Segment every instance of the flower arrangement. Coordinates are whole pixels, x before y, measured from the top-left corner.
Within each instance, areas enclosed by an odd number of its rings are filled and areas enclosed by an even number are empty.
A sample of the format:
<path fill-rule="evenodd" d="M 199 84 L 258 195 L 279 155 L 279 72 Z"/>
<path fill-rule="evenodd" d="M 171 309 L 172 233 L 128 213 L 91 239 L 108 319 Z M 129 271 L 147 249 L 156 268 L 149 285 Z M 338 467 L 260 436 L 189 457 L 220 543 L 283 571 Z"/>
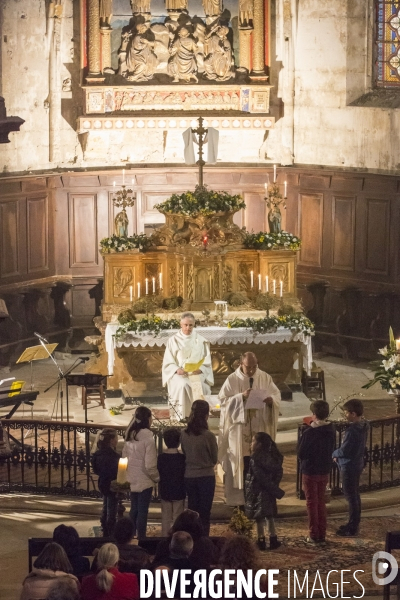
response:
<path fill-rule="evenodd" d="M 155 208 L 164 214 L 177 213 L 189 216 L 196 216 L 200 214 L 206 215 L 210 215 L 217 212 L 235 212 L 246 207 L 245 203 L 242 199 L 240 195 L 231 195 L 224 191 L 215 192 L 217 191 L 208 190 L 206 186 L 196 186 L 195 192 L 187 191 L 182 194 L 174 194 L 167 200 L 159 204 L 155 205 Z"/>
<path fill-rule="evenodd" d="M 162 330 L 175 329 L 179 329 L 181 323 L 176 319 L 163 319 L 155 315 L 151 315 L 139 320 L 126 321 L 117 329 L 116 336 L 117 338 L 122 336 L 129 332 L 141 333 L 144 332 L 150 332 L 158 335 Z"/>
<path fill-rule="evenodd" d="M 134 249 L 138 249 L 144 251 L 151 246 L 151 239 L 144 234 L 135 234 L 129 237 L 122 237 L 114 235 L 107 238 L 103 238 L 100 242 L 101 251 L 104 253 L 117 252 L 121 252 Z"/>
<path fill-rule="evenodd" d="M 266 191 L 266 195 L 265 200 L 269 209 L 278 207 L 282 205 L 282 208 L 286 208 L 286 203 L 280 192 L 279 186 L 276 182 L 272 184 L 268 184 Z"/>
<path fill-rule="evenodd" d="M 230 531 L 237 535 L 242 535 L 247 537 L 251 539 L 253 538 L 253 533 L 254 521 L 253 521 L 246 517 L 245 513 L 238 507 L 236 507 L 233 512 L 228 527 Z"/>
<path fill-rule="evenodd" d="M 244 244 L 245 248 L 266 250 L 277 249 L 299 250 L 301 246 L 301 241 L 297 236 L 285 231 L 278 233 L 269 233 L 265 232 L 253 233 L 246 233 L 244 240 Z"/>
<path fill-rule="evenodd" d="M 394 390 L 400 390 L 400 354 L 396 348 L 396 343 L 391 326 L 389 329 L 389 345 L 379 349 L 379 354 L 383 356 L 383 360 L 375 362 L 377 369 L 373 379 L 362 387 L 367 389 L 378 383 L 380 383 L 382 389 L 389 391 Z"/>
<path fill-rule="evenodd" d="M 234 328 L 245 327 L 253 329 L 254 332 L 263 334 L 274 331 L 279 327 L 303 333 L 305 335 L 314 335 L 314 324 L 306 317 L 300 313 L 294 313 L 294 314 L 278 316 L 270 316 L 259 319 L 249 318 L 244 319 L 236 318 L 228 322 L 228 328 Z"/>

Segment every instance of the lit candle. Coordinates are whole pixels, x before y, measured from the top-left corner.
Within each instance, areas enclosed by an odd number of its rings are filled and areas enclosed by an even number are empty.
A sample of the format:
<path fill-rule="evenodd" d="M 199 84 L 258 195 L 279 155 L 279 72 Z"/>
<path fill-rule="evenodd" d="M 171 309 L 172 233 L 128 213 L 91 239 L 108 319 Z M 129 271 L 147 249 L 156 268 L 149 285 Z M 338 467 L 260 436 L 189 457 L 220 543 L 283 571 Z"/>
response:
<path fill-rule="evenodd" d="M 253 271 L 250 271 L 250 276 L 251 288 L 255 287 L 254 286 L 254 275 Z"/>
<path fill-rule="evenodd" d="M 133 176 L 132 181 L 132 185 L 135 185 L 136 181 L 135 180 L 135 176 Z"/>
<path fill-rule="evenodd" d="M 228 302 L 226 302 L 225 307 L 225 315 L 228 316 Z"/>
<path fill-rule="evenodd" d="M 400 339 L 397 339 L 396 342 L 396 351 L 400 351 Z"/>
<path fill-rule="evenodd" d="M 276 281 L 274 278 L 273 283 L 273 294 L 276 295 Z"/>
<path fill-rule="evenodd" d="M 139 299 L 140 297 L 140 282 L 138 282 L 137 285 L 137 293 Z"/>
<path fill-rule="evenodd" d="M 115 180 L 113 183 L 113 187 L 115 188 L 116 184 Z"/>
<path fill-rule="evenodd" d="M 126 483 L 127 479 L 126 476 L 127 474 L 128 458 L 120 458 L 119 461 L 118 465 L 117 478 L 117 482 L 118 484 L 122 484 Z"/>
<path fill-rule="evenodd" d="M 125 183 L 125 170 L 124 168 L 122 172 L 123 176 L 122 181 L 122 185 L 126 184 Z"/>
<path fill-rule="evenodd" d="M 163 289 L 162 280 L 162 272 L 160 272 L 159 275 L 159 287 L 161 291 Z"/>
<path fill-rule="evenodd" d="M 155 294 L 156 288 L 155 281 L 155 277 L 153 277 L 152 280 L 153 294 Z"/>
<path fill-rule="evenodd" d="M 269 277 L 267 276 L 265 277 L 266 287 L 266 292 L 269 293 Z"/>
<path fill-rule="evenodd" d="M 280 296 L 282 299 L 283 295 L 283 282 L 281 279 L 280 284 Z"/>
<path fill-rule="evenodd" d="M 146 278 L 145 281 L 145 292 L 147 296 L 148 294 L 148 278 Z"/>
<path fill-rule="evenodd" d="M 131 286 L 129 287 L 130 293 L 130 302 L 132 302 L 133 298 L 133 286 Z"/>
<path fill-rule="evenodd" d="M 274 184 L 276 181 L 277 169 L 275 164 L 273 167 L 274 171 Z"/>
<path fill-rule="evenodd" d="M 265 192 L 265 196 L 267 196 L 268 190 L 268 185 L 266 182 L 264 185 Z"/>
<path fill-rule="evenodd" d="M 284 184 L 284 198 L 288 197 L 287 196 L 287 181 L 285 181 Z"/>
<path fill-rule="evenodd" d="M 261 278 L 261 274 L 259 274 L 258 277 L 258 287 L 261 292 L 262 287 Z"/>

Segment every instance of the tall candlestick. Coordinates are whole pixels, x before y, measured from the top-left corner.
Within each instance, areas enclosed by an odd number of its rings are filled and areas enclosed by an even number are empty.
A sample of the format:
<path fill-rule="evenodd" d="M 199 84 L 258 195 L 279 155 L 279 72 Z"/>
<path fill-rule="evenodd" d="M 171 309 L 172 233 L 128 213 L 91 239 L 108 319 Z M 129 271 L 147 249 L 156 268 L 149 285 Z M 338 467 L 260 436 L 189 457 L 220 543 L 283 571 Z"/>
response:
<path fill-rule="evenodd" d="M 262 289 L 261 278 L 261 274 L 258 274 L 258 287 L 261 292 Z"/>
<path fill-rule="evenodd" d="M 274 278 L 273 283 L 273 294 L 276 295 L 276 281 Z"/>
<path fill-rule="evenodd" d="M 251 288 L 255 287 L 254 286 L 254 275 L 253 271 L 250 271 L 250 278 Z"/>
<path fill-rule="evenodd" d="M 137 285 L 137 295 L 139 299 L 140 297 L 140 282 L 138 282 Z"/>
<path fill-rule="evenodd" d="M 266 292 L 269 293 L 269 277 L 267 276 L 265 277 L 266 287 Z"/>
<path fill-rule="evenodd" d="M 134 301 L 133 300 L 133 286 L 131 286 L 129 287 L 130 293 L 130 302 Z"/>
<path fill-rule="evenodd" d="M 153 290 L 153 294 L 155 294 L 156 288 L 155 281 L 155 277 L 152 278 Z"/>
<path fill-rule="evenodd" d="M 280 296 L 282 299 L 283 295 L 283 282 L 281 279 L 280 284 Z"/>
<path fill-rule="evenodd" d="M 122 172 L 123 177 L 122 178 L 122 185 L 126 184 L 125 183 L 125 169 L 123 169 Z"/>
<path fill-rule="evenodd" d="M 117 478 L 117 482 L 118 484 L 122 484 L 126 483 L 127 479 L 126 478 L 128 462 L 128 458 L 120 458 L 119 461 L 118 465 Z"/>
<path fill-rule="evenodd" d="M 162 280 L 162 272 L 160 272 L 159 275 L 159 287 L 161 291 L 163 289 Z"/>
<path fill-rule="evenodd" d="M 147 296 L 148 294 L 148 278 L 146 278 L 145 281 L 145 292 Z"/>
<path fill-rule="evenodd" d="M 273 166 L 274 172 L 274 184 L 276 181 L 277 169 L 276 165 Z"/>
<path fill-rule="evenodd" d="M 285 181 L 284 184 L 284 198 L 288 197 L 287 196 L 287 181 Z"/>

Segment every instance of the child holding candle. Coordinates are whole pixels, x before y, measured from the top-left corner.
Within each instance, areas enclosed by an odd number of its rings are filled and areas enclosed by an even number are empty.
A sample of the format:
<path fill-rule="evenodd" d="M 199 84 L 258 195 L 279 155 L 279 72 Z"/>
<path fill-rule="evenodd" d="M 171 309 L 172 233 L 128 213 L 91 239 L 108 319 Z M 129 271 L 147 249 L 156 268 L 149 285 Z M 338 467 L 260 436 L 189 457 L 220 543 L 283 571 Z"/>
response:
<path fill-rule="evenodd" d="M 117 479 L 118 467 L 120 456 L 116 451 L 118 440 L 118 435 L 115 429 L 109 428 L 105 428 L 100 433 L 97 442 L 97 450 L 93 455 L 91 461 L 94 473 L 99 476 L 98 483 L 98 487 L 103 497 L 103 508 L 100 520 L 103 531 L 103 536 L 108 538 L 112 533 L 116 522 L 117 510 L 117 502 L 116 493 L 111 491 L 110 487 L 112 481 Z"/>

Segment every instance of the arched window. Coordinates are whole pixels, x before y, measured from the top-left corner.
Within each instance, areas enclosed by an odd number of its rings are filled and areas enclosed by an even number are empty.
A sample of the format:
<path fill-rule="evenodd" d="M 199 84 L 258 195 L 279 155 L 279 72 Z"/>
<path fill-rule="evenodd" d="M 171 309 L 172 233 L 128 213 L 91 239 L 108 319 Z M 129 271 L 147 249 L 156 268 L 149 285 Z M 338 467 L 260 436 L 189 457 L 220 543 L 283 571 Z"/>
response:
<path fill-rule="evenodd" d="M 376 85 L 380 87 L 400 87 L 400 1 L 386 0 L 376 0 Z"/>

